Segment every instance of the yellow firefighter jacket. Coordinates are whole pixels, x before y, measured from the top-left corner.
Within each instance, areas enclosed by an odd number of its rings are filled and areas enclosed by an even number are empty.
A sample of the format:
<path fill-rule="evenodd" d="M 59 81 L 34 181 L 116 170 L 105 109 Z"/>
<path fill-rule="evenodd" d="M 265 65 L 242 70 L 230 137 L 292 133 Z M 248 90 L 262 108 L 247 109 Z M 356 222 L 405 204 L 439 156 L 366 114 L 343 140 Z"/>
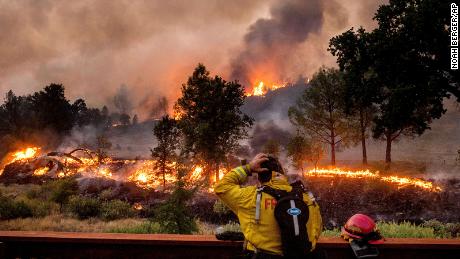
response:
<path fill-rule="evenodd" d="M 235 168 L 225 175 L 215 186 L 215 192 L 222 201 L 237 215 L 240 222 L 241 229 L 246 239 L 246 249 L 253 251 L 258 250 L 260 251 L 282 255 L 282 250 L 280 232 L 278 225 L 274 216 L 274 210 L 276 203 L 276 199 L 266 193 L 262 193 L 260 205 L 260 220 L 258 224 L 255 222 L 257 186 L 240 187 L 246 182 L 250 169 L 248 165 Z M 305 193 L 303 199 L 309 206 L 309 219 L 307 223 L 307 230 L 313 251 L 322 230 L 322 222 L 319 207 L 312 197 Z M 276 189 L 291 191 L 292 188 L 284 175 L 274 174 L 271 181 L 263 184 Z"/>

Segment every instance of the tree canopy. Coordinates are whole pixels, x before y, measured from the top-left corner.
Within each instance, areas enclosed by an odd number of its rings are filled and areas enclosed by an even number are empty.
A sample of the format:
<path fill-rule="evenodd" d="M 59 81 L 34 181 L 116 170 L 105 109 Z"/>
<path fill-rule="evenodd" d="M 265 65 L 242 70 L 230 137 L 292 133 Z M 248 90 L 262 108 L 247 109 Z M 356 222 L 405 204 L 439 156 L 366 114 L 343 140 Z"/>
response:
<path fill-rule="evenodd" d="M 289 108 L 289 117 L 292 123 L 312 137 L 330 146 L 331 158 L 331 164 L 334 165 L 336 161 L 335 156 L 337 144 L 346 145 L 352 142 L 353 138 L 353 128 L 350 123 L 345 114 L 343 98 L 344 92 L 344 83 L 342 74 L 339 70 L 332 68 L 326 68 L 322 67 L 313 77 L 310 83 L 310 87 L 307 88 L 303 94 L 297 101 L 296 105 Z"/>
<path fill-rule="evenodd" d="M 367 163 L 366 139 L 368 138 L 368 131 L 375 113 L 374 103 L 378 95 L 379 90 L 377 86 L 374 82 L 374 74 L 370 68 L 372 60 L 372 55 L 370 46 L 369 35 L 362 27 L 355 32 L 353 28 L 337 36 L 332 38 L 329 45 L 329 51 L 335 56 L 337 56 L 337 62 L 341 71 L 343 72 L 345 85 L 344 92 L 345 113 L 352 118 L 356 118 L 359 129 L 359 137 L 361 141 L 363 160 L 365 166 Z"/>
<path fill-rule="evenodd" d="M 151 151 L 151 155 L 155 160 L 154 165 L 155 169 L 159 171 L 163 178 L 163 190 L 166 186 L 166 174 L 169 174 L 173 172 L 174 168 L 172 164 L 176 158 L 176 152 L 179 146 L 179 142 L 180 133 L 177 127 L 177 122 L 172 118 L 167 115 L 165 115 L 155 126 L 153 131 L 154 135 L 157 140 L 157 144 Z"/>
<path fill-rule="evenodd" d="M 179 116 L 179 126 L 184 137 L 184 151 L 205 164 L 210 169 L 212 168 L 217 173 L 219 164 L 225 161 L 228 154 L 234 151 L 239 145 L 238 141 L 243 137 L 247 135 L 247 128 L 252 125 L 253 119 L 241 112 L 240 108 L 243 104 L 245 99 L 244 88 L 237 82 L 228 82 L 217 76 L 211 77 L 203 64 L 199 64 L 188 79 L 187 83 L 182 85 L 182 95 L 177 101 L 175 105 L 175 111 Z"/>
<path fill-rule="evenodd" d="M 17 96 L 10 90 L 5 96 L 4 102 L 0 107 L 0 149 L 5 151 L 16 141 L 28 143 L 33 143 L 38 142 L 50 146 L 54 144 L 58 144 L 61 138 L 70 132 L 73 127 L 81 127 L 87 125 L 93 125 L 99 128 L 104 128 L 110 126 L 110 121 L 107 108 L 100 110 L 96 108 L 89 108 L 83 99 L 78 99 L 72 103 L 65 97 L 65 89 L 63 85 L 59 84 L 50 84 L 41 90 L 29 95 Z M 37 136 L 44 136 L 41 141 L 37 139 Z"/>
<path fill-rule="evenodd" d="M 348 108 L 369 112 L 373 121 L 372 132 L 374 138 L 379 138 L 386 141 L 386 163 L 391 163 L 391 144 L 402 135 L 421 135 L 429 128 L 432 120 L 440 118 L 445 112 L 443 100 L 454 94 L 460 101 L 459 71 L 450 69 L 449 31 L 450 21 L 449 11 L 450 5 L 444 0 L 390 0 L 388 4 L 380 6 L 374 18 L 378 23 L 378 27 L 370 32 L 365 32 L 362 28 L 355 32 L 351 29 L 331 39 L 329 51 L 337 57 L 337 62 L 345 75 L 346 89 L 345 99 L 349 100 Z M 367 109 L 376 108 L 375 112 Z"/>

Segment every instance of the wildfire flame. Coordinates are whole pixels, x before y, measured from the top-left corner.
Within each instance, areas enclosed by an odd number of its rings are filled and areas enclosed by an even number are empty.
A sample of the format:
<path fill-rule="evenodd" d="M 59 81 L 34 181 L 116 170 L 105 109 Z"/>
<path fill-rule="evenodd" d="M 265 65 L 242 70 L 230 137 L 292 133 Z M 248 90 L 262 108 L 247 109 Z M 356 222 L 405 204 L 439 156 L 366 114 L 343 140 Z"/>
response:
<path fill-rule="evenodd" d="M 264 81 L 259 81 L 253 88 L 251 93 L 247 93 L 246 96 L 264 96 L 267 92 L 275 90 L 281 88 L 285 87 L 288 84 L 269 84 L 262 82 Z"/>
<path fill-rule="evenodd" d="M 189 178 L 190 180 L 195 181 L 199 180 L 201 178 L 203 171 L 203 167 L 199 165 L 195 166 Z"/>
<path fill-rule="evenodd" d="M 99 175 L 107 178 L 111 178 L 112 177 L 112 173 L 111 172 L 108 168 L 101 168 L 98 172 Z"/>
<path fill-rule="evenodd" d="M 434 186 L 432 182 L 414 178 L 394 176 L 380 176 L 378 171 L 372 173 L 369 169 L 355 171 L 345 170 L 338 168 L 331 169 L 312 169 L 304 174 L 308 177 L 335 177 L 358 178 L 370 178 L 379 180 L 395 184 L 400 188 L 408 186 L 412 186 L 419 187 L 426 190 L 431 191 L 437 192 L 442 191 L 442 188 L 438 186 Z"/>
<path fill-rule="evenodd" d="M 34 169 L 33 175 L 38 176 L 42 176 L 46 174 L 50 169 L 47 167 L 42 167 L 44 168 L 39 168 L 35 170 Z"/>
<path fill-rule="evenodd" d="M 60 162 L 65 165 L 65 169 L 56 172 L 55 176 L 60 178 L 80 173 L 87 174 L 92 177 L 94 176 L 114 179 L 118 169 L 122 167 L 128 172 L 128 177 L 124 178 L 128 181 L 134 182 L 137 186 L 147 189 L 154 189 L 163 185 L 163 179 L 161 174 L 154 168 L 155 160 L 114 160 L 108 157 L 101 160 L 96 157 L 79 157 L 78 160 L 65 158 L 61 158 Z M 327 177 L 332 178 L 337 177 L 374 179 L 394 184 L 401 188 L 408 186 L 412 186 L 435 192 L 441 192 L 442 188 L 435 185 L 431 182 L 420 179 L 393 175 L 389 176 L 380 176 L 378 171 L 373 172 L 368 169 L 362 170 L 350 170 L 338 168 L 332 168 L 328 169 L 312 169 L 304 173 L 305 177 Z M 10 154 L 5 164 L 21 161 L 25 162 L 40 159 L 40 147 L 28 147 Z M 204 180 L 204 166 L 198 164 L 194 166 L 186 178 L 188 182 L 194 182 Z M 46 166 L 42 163 L 39 168 L 34 168 L 32 173 L 36 176 L 42 176 L 52 171 L 48 163 Z M 217 180 L 216 175 L 212 175 L 211 181 L 215 182 L 223 177 L 228 169 L 220 167 Z M 165 179 L 167 184 L 173 183 L 178 180 L 176 174 L 166 174 Z M 172 163 L 167 166 L 174 169 L 175 163 Z M 4 169 L 0 168 L 0 176 Z"/>
<path fill-rule="evenodd" d="M 137 210 L 142 210 L 143 208 L 142 204 L 138 203 L 134 203 L 133 206 L 134 209 Z"/>
<path fill-rule="evenodd" d="M 8 163 L 12 163 L 18 161 L 22 161 L 33 158 L 35 157 L 40 149 L 41 148 L 35 147 L 28 147 L 28 148 L 16 152 L 12 154 L 12 160 Z"/>

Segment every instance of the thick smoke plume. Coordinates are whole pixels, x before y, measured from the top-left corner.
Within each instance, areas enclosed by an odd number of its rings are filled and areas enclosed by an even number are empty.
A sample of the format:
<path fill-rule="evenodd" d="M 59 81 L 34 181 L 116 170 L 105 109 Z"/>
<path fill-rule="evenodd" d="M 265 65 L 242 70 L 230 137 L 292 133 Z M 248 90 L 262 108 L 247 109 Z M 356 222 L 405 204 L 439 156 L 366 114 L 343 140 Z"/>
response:
<path fill-rule="evenodd" d="M 231 77 L 238 79 L 245 85 L 250 85 L 256 83 L 255 80 L 268 80 L 272 82 L 276 82 L 283 79 L 279 78 L 290 74 L 286 70 L 292 61 L 291 58 L 298 49 L 300 45 L 313 33 L 317 32 L 322 28 L 324 15 L 323 10 L 324 6 L 321 0 L 290 0 L 277 2 L 270 10 L 271 17 L 257 20 L 249 29 L 249 31 L 244 38 L 244 45 L 245 49 L 233 60 Z"/>
<path fill-rule="evenodd" d="M 300 77 L 309 77 L 322 65 L 334 66 L 335 60 L 327 51 L 329 39 L 339 33 L 354 26 L 372 27 L 372 15 L 383 1 L 369 1 L 301 0 L 276 1 L 270 8 L 270 17 L 259 19 L 251 25 L 244 39 L 243 47 L 237 56 L 231 61 L 231 78 L 239 80 L 243 85 L 250 88 L 262 81 L 267 84 L 281 84 L 295 81 Z"/>
<path fill-rule="evenodd" d="M 253 68 L 258 69 L 271 80 L 296 79 L 297 75 L 310 76 L 321 64 L 334 65 L 335 59 L 326 51 L 329 38 L 353 26 L 371 26 L 372 16 L 381 0 L 347 0 L 343 1 L 329 0 L 282 0 L 227 1 L 223 0 L 165 1 L 130 1 L 126 0 L 110 1 L 95 0 L 65 1 L 44 0 L 40 1 L 20 0 L 16 1 L 0 1 L 0 27 L 2 34 L 0 45 L 0 96 L 10 89 L 20 95 L 36 91 L 53 82 L 64 84 L 70 99 L 85 98 L 90 106 L 109 105 L 119 86 L 125 84 L 132 96 L 133 110 L 142 119 L 149 118 L 151 109 L 148 104 L 156 105 L 158 98 L 167 97 L 171 106 L 180 93 L 180 88 L 199 61 L 203 63 L 214 73 L 229 78 L 245 81 L 252 80 L 249 75 Z"/>

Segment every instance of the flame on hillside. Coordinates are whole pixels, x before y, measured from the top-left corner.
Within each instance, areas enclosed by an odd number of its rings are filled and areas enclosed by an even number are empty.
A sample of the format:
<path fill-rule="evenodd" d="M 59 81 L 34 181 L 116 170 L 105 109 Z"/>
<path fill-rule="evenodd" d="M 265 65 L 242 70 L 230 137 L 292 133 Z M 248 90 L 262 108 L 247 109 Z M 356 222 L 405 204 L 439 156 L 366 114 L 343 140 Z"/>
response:
<path fill-rule="evenodd" d="M 258 81 L 254 86 L 251 92 L 247 93 L 246 92 L 246 96 L 263 96 L 270 91 L 285 87 L 288 85 L 285 83 L 283 84 L 267 83 L 263 81 Z"/>
<path fill-rule="evenodd" d="M 138 186 L 145 189 L 155 189 L 163 185 L 163 176 L 159 170 L 155 169 L 155 160 L 142 160 L 114 159 L 109 157 L 101 158 L 91 150 L 81 149 L 74 150 L 70 153 L 56 152 L 45 154 L 40 153 L 41 148 L 35 147 L 31 147 L 16 152 L 12 154 L 6 165 L 14 163 L 24 163 L 28 165 L 26 169 L 31 167 L 33 176 L 40 177 L 44 176 L 54 178 L 58 178 L 80 174 L 87 177 L 99 177 L 132 182 Z M 204 174 L 204 166 L 200 165 L 195 165 L 185 177 L 184 180 L 191 183 L 200 181 L 203 182 L 207 179 Z M 174 183 L 178 180 L 176 172 L 176 163 L 170 163 L 166 165 L 170 172 L 165 174 L 165 181 L 168 186 Z M 220 168 L 218 178 L 221 179 L 227 170 L 224 168 Z M 216 176 L 212 174 L 210 180 L 215 183 Z"/>
<path fill-rule="evenodd" d="M 10 164 L 16 162 L 27 163 L 33 166 L 32 173 L 35 176 L 47 176 L 60 178 L 77 174 L 81 174 L 90 177 L 100 177 L 133 182 L 139 187 L 147 189 L 154 189 L 163 185 L 163 175 L 156 169 L 154 160 L 115 160 L 109 157 L 101 159 L 86 150 L 86 158 L 82 155 L 72 155 L 64 153 L 54 152 L 61 154 L 61 156 L 46 154 L 48 155 L 40 154 L 41 149 L 38 147 L 29 147 L 15 152 L 10 155 L 6 164 Z M 327 177 L 332 178 L 337 177 L 374 179 L 394 184 L 401 188 L 408 186 L 412 186 L 435 192 L 443 191 L 441 187 L 435 185 L 431 182 L 420 179 L 393 175 L 389 176 L 380 176 L 378 171 L 373 172 L 368 169 L 355 171 L 337 168 L 330 169 L 313 169 L 305 173 L 305 177 Z M 204 181 L 206 178 L 204 174 L 204 166 L 198 164 L 194 166 L 185 178 L 189 182 L 193 182 Z M 210 181 L 215 182 L 223 177 L 228 170 L 220 167 L 217 180 L 215 174 L 211 175 Z M 177 175 L 174 173 L 167 173 L 165 177 L 166 184 L 171 184 L 177 181 Z M 173 172 L 175 171 L 176 163 L 171 163 L 166 166 Z M 1 168 L 0 174 L 5 169 Z M 122 168 L 124 173 L 119 173 Z"/>
<path fill-rule="evenodd" d="M 394 176 L 380 176 L 378 171 L 372 173 L 369 169 L 364 170 L 360 170 L 354 171 L 337 168 L 331 169 L 312 169 L 304 174 L 308 177 L 327 177 L 331 178 L 334 177 L 357 178 L 366 178 L 375 179 L 395 184 L 400 188 L 408 186 L 413 186 L 421 188 L 430 191 L 436 192 L 443 191 L 441 187 L 433 185 L 433 183 L 425 180 L 415 178 Z"/>

